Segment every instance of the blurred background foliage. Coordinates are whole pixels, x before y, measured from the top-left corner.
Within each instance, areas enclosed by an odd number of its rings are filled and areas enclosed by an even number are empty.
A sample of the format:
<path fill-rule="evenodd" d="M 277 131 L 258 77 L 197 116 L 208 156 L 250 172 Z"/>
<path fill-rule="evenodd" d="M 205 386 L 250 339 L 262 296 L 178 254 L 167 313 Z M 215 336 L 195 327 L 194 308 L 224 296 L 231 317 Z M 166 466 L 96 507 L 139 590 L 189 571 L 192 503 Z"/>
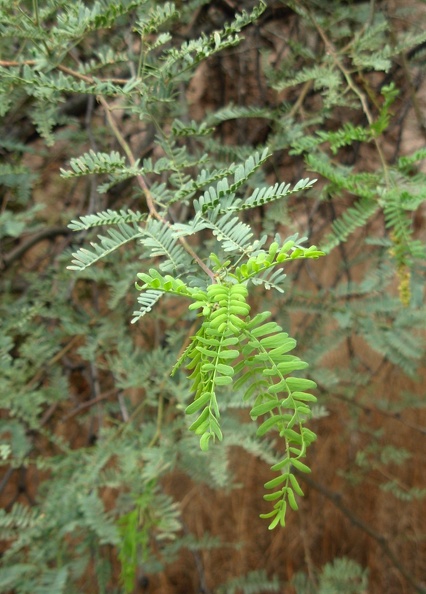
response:
<path fill-rule="evenodd" d="M 0 0 L 0 330 L 1 546 L 0 591 L 32 594 L 145 592 L 167 594 L 290 592 L 297 594 L 402 593 L 426 591 L 425 440 L 425 310 L 424 306 L 426 157 L 426 7 L 423 1 L 272 0 L 264 4 L 223 0 L 165 3 L 152 0 L 18 1 Z M 129 324 L 137 307 L 136 274 L 148 267 L 135 240 L 79 274 L 68 270 L 72 253 L 96 239 L 91 229 L 72 233 L 68 222 L 101 211 L 148 212 L 130 162 L 125 173 L 120 166 L 129 153 L 142 161 L 152 192 L 175 205 L 174 221 L 187 221 L 191 182 L 204 167 L 212 177 L 266 146 L 273 155 L 251 181 L 253 187 L 310 177 L 319 181 L 305 193 L 257 209 L 247 220 L 257 235 L 297 232 L 328 251 L 322 261 L 297 263 L 288 273 L 284 294 L 258 289 L 251 306 L 270 309 L 278 322 L 298 339 L 298 348 L 318 385 L 319 403 L 310 427 L 320 436 L 309 455 L 312 475 L 300 478 L 307 496 L 284 530 L 270 532 L 257 515 L 265 510 L 261 494 L 278 442 L 259 443 L 237 396 L 230 393 L 223 421 L 227 441 L 202 454 L 182 414 L 190 385 L 184 374 L 171 378 L 170 371 L 194 323 L 178 300 L 163 301 L 134 325 Z M 95 165 L 88 176 L 59 174 L 86 152 L 115 154 L 118 161 Z M 207 234 L 193 247 L 203 253 L 212 243 Z"/>

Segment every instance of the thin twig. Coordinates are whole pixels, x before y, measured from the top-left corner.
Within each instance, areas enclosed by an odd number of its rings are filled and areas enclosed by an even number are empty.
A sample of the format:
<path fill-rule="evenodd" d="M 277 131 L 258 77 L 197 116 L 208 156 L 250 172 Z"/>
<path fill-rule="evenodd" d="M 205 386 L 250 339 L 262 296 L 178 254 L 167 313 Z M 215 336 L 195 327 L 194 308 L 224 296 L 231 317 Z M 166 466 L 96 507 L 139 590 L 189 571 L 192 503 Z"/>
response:
<path fill-rule="evenodd" d="M 390 547 L 386 538 L 381 534 L 375 531 L 370 525 L 365 523 L 350 509 L 343 503 L 341 494 L 337 492 L 329 490 L 324 486 L 305 474 L 296 471 L 298 478 L 320 493 L 326 498 L 332 502 L 334 506 L 342 512 L 349 520 L 352 524 L 360 529 L 377 542 L 383 552 L 390 560 L 393 565 L 401 574 L 414 588 L 420 594 L 426 594 L 426 588 L 416 581 L 413 577 L 411 572 L 402 564 L 397 556 Z"/>
<path fill-rule="evenodd" d="M 98 96 L 98 101 L 104 108 L 108 122 L 116 138 L 126 155 L 131 165 L 136 167 L 136 160 L 129 145 L 121 133 L 111 113 L 111 109 L 106 101 L 102 96 Z M 155 206 L 155 201 L 143 176 L 137 173 L 136 179 L 144 194 L 149 212 L 151 216 L 171 228 L 170 223 L 158 212 Z M 204 272 L 210 277 L 213 282 L 216 282 L 215 276 L 213 272 L 198 256 L 193 249 L 183 237 L 179 237 L 178 240 L 187 252 L 197 263 Z"/>
<path fill-rule="evenodd" d="M 63 72 L 72 76 L 79 79 L 83 80 L 92 84 L 99 80 L 99 81 L 104 82 L 111 82 L 115 84 L 121 84 L 126 85 L 129 81 L 128 79 L 116 78 L 97 78 L 95 79 L 89 76 L 84 75 L 67 67 L 62 65 L 58 65 L 57 68 Z"/>
<path fill-rule="evenodd" d="M 388 418 L 424 435 L 426 435 L 426 428 L 409 422 L 402 418 L 399 413 L 394 413 L 384 410 L 372 407 L 358 402 L 342 394 L 338 394 L 332 391 L 329 396 L 343 401 L 350 405 L 358 408 L 369 414 L 377 414 Z"/>
<path fill-rule="evenodd" d="M 288 118 L 293 118 L 301 108 L 306 97 L 310 91 L 314 83 L 310 80 L 304 83 L 297 99 L 288 114 Z"/>
<path fill-rule="evenodd" d="M 415 87 L 413 83 L 409 69 L 409 64 L 405 53 L 401 51 L 399 54 L 400 64 L 405 80 L 408 91 L 419 127 L 424 139 L 426 139 L 426 122 L 423 116 L 422 110 L 419 104 Z M 395 32 L 392 26 L 390 28 L 390 34 L 393 45 L 397 46 L 397 40 Z"/>
<path fill-rule="evenodd" d="M 96 80 L 91 77 L 78 72 L 70 68 L 60 64 L 56 65 L 56 67 L 59 70 L 75 78 L 82 80 L 91 84 L 98 82 L 96 81 L 105 82 L 111 82 L 115 84 L 124 85 L 128 83 L 130 79 L 118 78 L 109 78 L 96 77 Z M 19 67 L 25 65 L 29 66 L 33 66 L 37 64 L 37 60 L 24 60 L 20 61 L 8 60 L 0 60 L 0 66 L 5 67 Z"/>
<path fill-rule="evenodd" d="M 0 482 L 0 494 L 2 493 L 13 473 L 17 469 L 13 467 L 9 467 L 6 471 L 3 478 Z"/>
<path fill-rule="evenodd" d="M 65 355 L 75 344 L 81 337 L 78 335 L 76 335 L 57 353 L 39 369 L 29 381 L 25 385 L 26 390 L 39 382 L 45 373 L 47 368 L 51 367 Z"/>
<path fill-rule="evenodd" d="M 100 394 L 96 397 L 86 402 L 82 403 L 62 418 L 62 421 L 65 421 L 77 415 L 82 411 L 91 407 L 117 393 L 117 389 L 113 389 L 109 390 Z"/>
<path fill-rule="evenodd" d="M 332 58 L 334 63 L 341 72 L 347 83 L 348 87 L 358 98 L 361 104 L 364 113 L 370 126 L 374 125 L 374 118 L 368 105 L 366 95 L 357 85 L 349 72 L 343 64 L 340 59 L 337 51 L 333 44 L 327 36 L 324 30 L 316 20 L 309 7 L 305 6 L 304 7 L 312 23 L 318 32 L 324 44 L 327 51 Z M 387 163 L 381 144 L 378 138 L 373 135 L 373 140 L 382 165 L 386 186 L 389 188 L 391 184 L 388 169 Z"/>
<path fill-rule="evenodd" d="M 104 108 L 108 122 L 117 140 L 124 151 L 131 165 L 134 166 L 136 162 L 130 147 L 119 130 L 111 114 L 111 110 L 106 100 L 101 96 L 97 96 L 98 101 Z M 170 227 L 170 223 L 163 218 L 156 210 L 153 197 L 143 176 L 139 174 L 135 177 L 144 194 L 150 215 Z M 198 256 L 191 246 L 183 237 L 177 238 L 185 250 L 197 263 L 200 267 L 212 281 L 214 284 L 216 281 L 215 276 L 213 272 Z M 84 81 L 90 84 L 94 84 L 96 80 L 90 76 L 85 75 L 62 65 L 57 65 L 57 69 L 69 75 Z M 22 61 L 8 61 L 0 60 L 0 66 L 8 67 L 26 65 L 35 65 L 36 61 L 32 60 Z M 128 79 L 115 79 L 109 78 L 108 81 L 120 84 L 126 84 Z M 104 79 L 96 79 L 101 81 Z"/>
<path fill-rule="evenodd" d="M 68 235 L 72 232 L 66 227 L 54 227 L 52 228 L 47 228 L 34 235 L 9 252 L 3 255 L 0 254 L 0 270 L 9 267 L 14 262 L 22 256 L 35 245 L 41 241 L 53 238 L 58 235 Z"/>

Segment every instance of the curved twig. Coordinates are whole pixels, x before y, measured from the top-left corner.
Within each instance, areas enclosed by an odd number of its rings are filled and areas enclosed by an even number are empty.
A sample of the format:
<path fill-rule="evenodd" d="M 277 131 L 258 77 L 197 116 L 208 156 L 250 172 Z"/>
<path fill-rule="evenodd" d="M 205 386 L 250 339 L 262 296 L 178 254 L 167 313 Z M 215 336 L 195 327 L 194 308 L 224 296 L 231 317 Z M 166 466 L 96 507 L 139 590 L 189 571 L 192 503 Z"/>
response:
<path fill-rule="evenodd" d="M 370 525 L 365 523 L 350 509 L 343 502 L 341 494 L 337 492 L 329 490 L 324 486 L 305 474 L 295 471 L 298 478 L 320 493 L 327 499 L 331 501 L 335 507 L 343 513 L 353 525 L 357 527 L 364 532 L 377 543 L 383 552 L 389 559 L 393 565 L 414 589 L 418 594 L 426 594 L 426 587 L 416 581 L 409 570 L 402 564 L 397 556 L 390 547 L 386 538 L 381 534 L 375 531 Z"/>
<path fill-rule="evenodd" d="M 7 268 L 26 253 L 30 249 L 39 242 L 47 239 L 51 239 L 59 235 L 67 235 L 71 234 L 71 230 L 66 227 L 53 227 L 44 229 L 38 233 L 30 237 L 25 241 L 9 252 L 3 255 L 0 254 L 0 270 Z"/>

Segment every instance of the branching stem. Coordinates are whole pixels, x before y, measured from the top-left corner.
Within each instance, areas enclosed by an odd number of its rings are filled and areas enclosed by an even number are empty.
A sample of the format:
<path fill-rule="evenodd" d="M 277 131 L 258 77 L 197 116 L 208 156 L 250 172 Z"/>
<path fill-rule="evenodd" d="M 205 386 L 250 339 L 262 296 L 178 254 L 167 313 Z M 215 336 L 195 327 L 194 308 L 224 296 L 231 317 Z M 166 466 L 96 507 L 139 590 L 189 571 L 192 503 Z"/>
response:
<path fill-rule="evenodd" d="M 98 101 L 103 107 L 109 124 L 116 138 L 126 155 L 132 167 L 136 165 L 136 160 L 130 147 L 117 126 L 111 114 L 111 110 L 106 100 L 102 96 L 98 96 Z M 170 223 L 156 210 L 154 199 L 145 179 L 142 175 L 138 174 L 136 179 L 145 196 L 148 209 L 151 216 L 159 221 L 163 224 L 171 227 Z M 200 267 L 211 279 L 213 283 L 216 282 L 214 273 L 198 256 L 193 249 L 183 237 L 179 237 L 178 239 L 183 247 L 187 252 L 197 263 Z"/>
<path fill-rule="evenodd" d="M 64 65 L 59 64 L 55 66 L 59 70 L 73 77 L 91 84 L 95 83 L 94 79 L 88 76 L 78 72 Z M 33 66 L 37 63 L 36 60 L 24 60 L 20 61 L 12 60 L 0 60 L 0 66 L 5 67 L 17 67 L 26 65 L 29 66 Z M 110 78 L 112 77 L 104 78 L 98 77 L 97 80 L 103 82 L 111 82 L 115 84 L 119 84 L 123 85 L 128 83 L 130 81 L 128 79 L 120 78 Z"/>
<path fill-rule="evenodd" d="M 370 525 L 366 523 L 360 518 L 350 509 L 343 502 L 340 493 L 332 491 L 305 474 L 296 471 L 297 476 L 303 481 L 321 494 L 326 498 L 347 517 L 352 524 L 360 529 L 377 542 L 383 552 L 389 559 L 394 566 L 414 589 L 419 594 L 426 594 L 426 588 L 415 580 L 409 570 L 402 564 L 397 556 L 390 547 L 386 538 L 381 534 L 376 532 Z"/>
<path fill-rule="evenodd" d="M 332 57 L 333 61 L 342 74 L 347 83 L 348 87 L 358 98 L 361 104 L 364 113 L 370 126 L 374 125 L 374 118 L 367 101 L 366 95 L 358 85 L 356 84 L 347 68 L 343 64 L 334 45 L 330 40 L 321 26 L 314 17 L 310 8 L 304 5 L 306 12 L 321 38 L 329 55 Z M 383 170 L 384 177 L 387 189 L 391 187 L 391 184 L 388 167 L 384 152 L 378 137 L 373 137 L 373 139 Z"/>

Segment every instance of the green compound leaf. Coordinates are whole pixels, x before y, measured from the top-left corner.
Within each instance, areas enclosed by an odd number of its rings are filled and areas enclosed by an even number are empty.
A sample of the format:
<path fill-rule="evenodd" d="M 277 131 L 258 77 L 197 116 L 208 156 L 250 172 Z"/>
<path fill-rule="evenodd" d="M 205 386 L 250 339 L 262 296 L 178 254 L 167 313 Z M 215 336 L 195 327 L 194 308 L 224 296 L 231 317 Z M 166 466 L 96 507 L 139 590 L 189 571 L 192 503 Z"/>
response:
<path fill-rule="evenodd" d="M 246 282 L 235 282 L 235 277 L 208 285 L 206 290 L 194 289 L 170 274 L 163 274 L 155 268 L 150 268 L 147 273 L 138 273 L 138 279 L 144 284 L 136 286 L 141 290 L 184 296 L 192 300 L 188 311 L 200 310 L 201 325 L 174 368 L 173 373 L 183 364 L 190 373 L 189 378 L 192 382 L 193 400 L 185 409 L 187 416 L 197 412 L 198 416 L 188 429 L 200 438 L 200 449 L 205 452 L 216 440 L 221 441 L 223 437 L 220 421 L 221 402 L 232 385 L 233 391 L 241 391 L 243 402 L 254 401 L 249 414 L 253 420 L 263 417 L 255 435 L 260 439 L 273 430 L 284 441 L 286 454 L 283 459 L 272 466 L 272 471 L 281 473 L 265 483 L 265 488 L 274 490 L 266 500 L 275 502 L 274 510 L 264 517 L 273 518 L 269 527 L 284 526 L 287 505 L 295 511 L 298 507 L 295 495 L 302 496 L 303 492 L 291 472 L 291 467 L 309 473 L 309 469 L 300 459 L 317 436 L 304 425 L 311 416 L 310 404 L 316 402 L 316 397 L 306 391 L 316 387 L 315 382 L 304 378 L 294 378 L 289 374 L 306 369 L 307 363 L 288 353 L 296 347 L 296 343 L 271 317 L 270 312 L 263 312 L 250 319 L 250 306 L 247 301 L 248 293 Z M 267 251 L 261 251 L 250 259 L 245 269 L 242 264 L 240 277 L 255 278 L 254 271 L 262 273 L 281 261 L 317 255 L 317 251 L 300 247 L 291 239 L 280 248 L 279 242 L 273 242 Z M 223 266 L 213 254 L 211 258 L 218 270 Z"/>

